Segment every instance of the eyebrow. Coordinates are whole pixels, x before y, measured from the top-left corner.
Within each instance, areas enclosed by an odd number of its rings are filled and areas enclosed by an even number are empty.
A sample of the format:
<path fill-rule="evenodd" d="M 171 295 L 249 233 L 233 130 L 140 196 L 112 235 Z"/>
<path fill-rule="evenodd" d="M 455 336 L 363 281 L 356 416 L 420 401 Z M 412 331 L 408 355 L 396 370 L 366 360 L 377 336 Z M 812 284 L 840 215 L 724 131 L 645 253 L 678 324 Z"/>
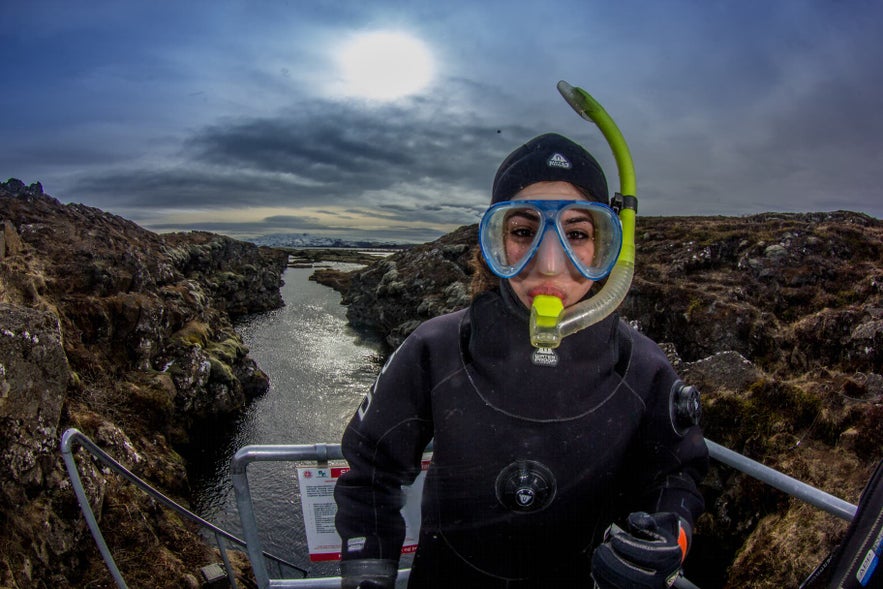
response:
<path fill-rule="evenodd" d="M 508 213 L 508 214 L 505 220 L 508 222 L 511 218 L 517 217 L 524 218 L 533 221 L 539 220 L 540 216 L 531 209 L 526 208 L 524 209 L 516 209 Z"/>
<path fill-rule="evenodd" d="M 593 218 L 589 215 L 582 215 L 578 216 L 574 216 L 563 221 L 563 223 L 568 224 L 587 222 L 594 225 Z"/>

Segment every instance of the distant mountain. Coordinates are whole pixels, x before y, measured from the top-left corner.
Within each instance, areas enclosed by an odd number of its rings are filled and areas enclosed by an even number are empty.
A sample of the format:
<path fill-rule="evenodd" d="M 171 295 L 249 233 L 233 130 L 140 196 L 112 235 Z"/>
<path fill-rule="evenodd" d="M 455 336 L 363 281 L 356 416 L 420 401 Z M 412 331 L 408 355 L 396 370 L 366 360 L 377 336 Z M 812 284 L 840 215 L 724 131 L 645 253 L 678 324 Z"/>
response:
<path fill-rule="evenodd" d="M 257 245 L 280 248 L 299 248 L 310 247 L 333 248 L 367 248 L 398 249 L 412 245 L 395 241 L 363 240 L 349 240 L 305 233 L 277 233 L 246 240 Z"/>

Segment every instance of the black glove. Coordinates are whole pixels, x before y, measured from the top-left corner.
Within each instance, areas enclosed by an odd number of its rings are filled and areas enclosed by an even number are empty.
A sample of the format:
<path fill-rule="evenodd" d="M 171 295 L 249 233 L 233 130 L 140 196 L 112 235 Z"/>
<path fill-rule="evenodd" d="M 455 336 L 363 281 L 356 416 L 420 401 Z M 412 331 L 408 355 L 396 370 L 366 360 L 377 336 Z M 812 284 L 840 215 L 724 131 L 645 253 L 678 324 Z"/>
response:
<path fill-rule="evenodd" d="M 340 565 L 342 578 L 341 589 L 394 589 L 397 572 L 397 561 L 381 559 L 352 559 L 341 561 Z"/>
<path fill-rule="evenodd" d="M 592 558 L 592 575 L 596 587 L 602 589 L 661 589 L 670 587 L 675 581 L 689 545 L 690 527 L 675 514 L 668 512 L 652 514 L 637 512 L 628 515 L 628 533 L 613 524 L 606 532 L 604 542 L 594 550 Z"/>

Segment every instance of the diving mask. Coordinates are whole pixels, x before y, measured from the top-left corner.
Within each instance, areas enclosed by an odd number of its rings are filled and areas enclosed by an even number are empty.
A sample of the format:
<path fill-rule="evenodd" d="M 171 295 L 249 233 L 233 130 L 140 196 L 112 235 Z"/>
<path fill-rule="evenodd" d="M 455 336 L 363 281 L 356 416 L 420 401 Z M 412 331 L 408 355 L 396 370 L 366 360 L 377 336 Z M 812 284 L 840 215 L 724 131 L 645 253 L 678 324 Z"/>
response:
<path fill-rule="evenodd" d="M 568 258 L 585 278 L 595 281 L 606 277 L 616 262 L 622 245 L 622 229 L 619 218 L 609 206 L 600 203 L 580 200 L 515 200 L 500 202 L 489 208 L 482 217 L 479 228 L 479 244 L 485 260 L 494 274 L 505 279 L 514 277 L 524 269 L 535 255 L 548 230 L 553 230 Z"/>

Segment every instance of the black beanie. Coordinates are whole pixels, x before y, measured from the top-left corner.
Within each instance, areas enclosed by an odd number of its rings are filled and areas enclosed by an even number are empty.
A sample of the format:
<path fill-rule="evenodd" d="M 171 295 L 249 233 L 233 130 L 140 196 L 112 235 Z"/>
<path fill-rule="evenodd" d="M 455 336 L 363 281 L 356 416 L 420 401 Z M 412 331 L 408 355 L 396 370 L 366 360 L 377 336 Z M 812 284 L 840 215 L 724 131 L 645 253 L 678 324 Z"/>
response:
<path fill-rule="evenodd" d="M 494 179 L 492 191 L 492 204 L 510 199 L 525 187 L 538 182 L 549 181 L 563 181 L 571 183 L 589 193 L 588 199 L 609 205 L 608 189 L 605 176 L 598 162 L 581 146 L 558 134 L 548 133 L 534 138 L 510 154 L 501 164 Z"/>

